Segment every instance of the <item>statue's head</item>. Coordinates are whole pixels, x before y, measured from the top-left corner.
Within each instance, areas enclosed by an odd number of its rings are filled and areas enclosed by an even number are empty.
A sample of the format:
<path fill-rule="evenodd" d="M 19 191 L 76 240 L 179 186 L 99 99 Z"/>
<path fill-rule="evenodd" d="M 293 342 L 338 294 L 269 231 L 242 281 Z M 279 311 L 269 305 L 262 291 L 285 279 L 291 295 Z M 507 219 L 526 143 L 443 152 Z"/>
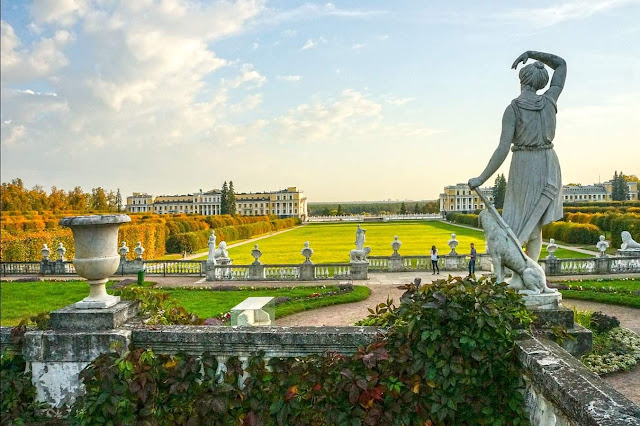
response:
<path fill-rule="evenodd" d="M 622 241 L 624 242 L 628 242 L 631 240 L 631 236 L 630 232 L 626 231 L 622 231 L 621 236 Z"/>
<path fill-rule="evenodd" d="M 541 89 L 545 87 L 549 80 L 549 75 L 542 62 L 538 61 L 527 65 L 522 68 L 519 73 L 520 83 L 522 87 L 528 86 L 536 91 Z"/>
<path fill-rule="evenodd" d="M 599 241 L 603 242 L 604 240 L 605 242 L 605 237 L 604 235 L 600 235 L 599 237 Z"/>

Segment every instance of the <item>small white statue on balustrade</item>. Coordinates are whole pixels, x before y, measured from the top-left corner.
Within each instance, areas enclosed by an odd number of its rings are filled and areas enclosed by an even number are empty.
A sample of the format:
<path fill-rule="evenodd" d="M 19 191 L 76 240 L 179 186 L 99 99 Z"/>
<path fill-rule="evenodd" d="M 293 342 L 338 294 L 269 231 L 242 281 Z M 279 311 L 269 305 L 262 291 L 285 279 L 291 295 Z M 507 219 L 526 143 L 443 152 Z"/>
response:
<path fill-rule="evenodd" d="M 255 244 L 254 248 L 251 252 L 251 254 L 254 259 L 253 265 L 260 265 L 261 263 L 259 259 L 262 255 L 262 253 L 258 247 L 258 244 Z"/>
<path fill-rule="evenodd" d="M 134 247 L 134 252 L 136 255 L 136 260 L 142 260 L 142 256 L 145 250 L 142 246 L 142 244 L 141 242 L 137 242 L 137 244 L 135 248 Z"/>
<path fill-rule="evenodd" d="M 216 237 L 214 232 L 212 232 L 210 237 L 208 241 L 208 257 L 206 263 L 216 265 L 215 253 L 216 249 Z"/>
<path fill-rule="evenodd" d="M 451 250 L 449 254 L 449 255 L 453 256 L 458 255 L 456 251 L 456 247 L 458 246 L 459 242 L 456 238 L 456 234 L 454 233 L 451 234 L 451 238 L 447 243 Z"/>
<path fill-rule="evenodd" d="M 636 250 L 640 251 L 640 243 L 636 242 L 632 237 L 629 231 L 623 231 L 621 234 L 621 238 L 622 242 L 621 247 L 622 250 Z"/>
<path fill-rule="evenodd" d="M 402 242 L 400 241 L 398 236 L 394 236 L 394 240 L 391 244 L 391 248 L 392 247 L 394 251 L 392 255 L 392 256 L 396 257 L 400 256 L 398 252 L 398 251 L 402 245 Z"/>
<path fill-rule="evenodd" d="M 43 247 L 41 251 L 42 259 L 44 261 L 48 261 L 49 259 L 50 254 L 50 250 L 47 245 L 48 244 L 43 244 Z"/>
<path fill-rule="evenodd" d="M 311 263 L 310 258 L 314 253 L 313 249 L 311 247 L 310 249 L 310 244 L 307 240 L 304 244 L 304 248 L 301 250 L 301 254 L 305 257 L 305 259 L 304 263 Z"/>
<path fill-rule="evenodd" d="M 555 257 L 555 252 L 558 248 L 558 247 L 555 243 L 555 239 L 551 238 L 549 241 L 549 243 L 547 246 L 547 252 L 549 253 L 547 257 L 547 259 L 554 259 Z"/>
<path fill-rule="evenodd" d="M 122 241 L 121 247 L 118 249 L 119 253 L 122 259 L 126 259 L 127 256 L 130 250 L 128 246 L 127 245 L 126 241 Z"/>
<path fill-rule="evenodd" d="M 56 247 L 56 252 L 58 256 L 58 260 L 63 262 L 65 261 L 65 257 L 66 249 L 63 244 L 62 242 L 59 242 L 57 249 Z"/>
<path fill-rule="evenodd" d="M 596 246 L 599 251 L 599 257 L 606 257 L 606 253 L 605 253 L 609 246 L 609 242 L 605 241 L 605 237 L 604 235 L 600 235 L 599 240 Z"/>

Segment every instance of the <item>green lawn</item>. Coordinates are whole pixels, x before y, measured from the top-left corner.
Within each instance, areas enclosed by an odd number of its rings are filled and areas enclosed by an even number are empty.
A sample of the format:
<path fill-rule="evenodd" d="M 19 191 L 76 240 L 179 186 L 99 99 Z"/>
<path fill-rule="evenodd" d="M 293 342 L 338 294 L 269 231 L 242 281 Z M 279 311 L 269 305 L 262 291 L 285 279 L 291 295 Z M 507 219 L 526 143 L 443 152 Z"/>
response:
<path fill-rule="evenodd" d="M 640 296 L 628 294 L 608 293 L 593 291 L 565 290 L 561 290 L 564 299 L 574 299 L 591 301 L 606 304 L 620 305 L 632 307 L 640 309 Z"/>
<path fill-rule="evenodd" d="M 2 281 L 0 285 L 1 298 L 0 303 L 1 315 L 1 325 L 17 325 L 21 320 L 42 312 L 49 312 L 63 307 L 80 300 L 88 295 L 88 286 L 86 281 L 48 282 L 38 282 L 22 283 Z M 334 285 L 325 287 L 307 287 L 226 291 L 170 289 L 159 289 L 158 291 L 169 292 L 179 305 L 185 306 L 186 310 L 204 318 L 217 316 L 221 313 L 227 312 L 233 307 L 248 297 L 273 296 L 297 297 L 306 296 L 315 293 L 324 293 L 338 290 Z M 353 292 L 322 298 L 313 298 L 302 300 L 296 300 L 279 305 L 276 309 L 276 318 L 302 311 L 340 303 L 349 303 L 366 299 L 370 292 L 368 287 L 356 286 Z"/>
<path fill-rule="evenodd" d="M 436 245 L 441 255 L 450 252 L 447 243 L 452 233 L 456 234 L 459 242 L 458 253 L 469 253 L 469 244 L 473 241 L 479 253 L 485 252 L 484 233 L 480 230 L 471 229 L 437 221 L 400 221 L 383 223 L 365 223 L 360 225 L 366 230 L 366 245 L 372 248 L 371 256 L 384 256 L 393 253 L 390 246 L 394 236 L 398 235 L 403 244 L 400 250 L 401 255 L 427 255 L 432 245 Z M 267 264 L 292 263 L 301 263 L 304 259 L 300 253 L 306 240 L 314 251 L 312 258 L 313 263 L 349 262 L 349 251 L 354 249 L 356 223 L 322 223 L 320 224 L 309 224 L 288 232 L 260 240 L 258 244 L 263 254 L 260 260 Z M 250 264 L 253 260 L 250 254 L 254 244 L 249 243 L 229 249 L 229 253 L 235 264 Z M 563 249 L 558 249 L 555 256 L 564 258 L 577 257 L 592 257 L 589 255 Z M 547 256 L 546 249 L 543 249 L 542 257 Z M 197 258 L 206 261 L 206 255 Z"/>
<path fill-rule="evenodd" d="M 640 280 L 634 279 L 618 279 L 608 280 L 590 280 L 578 281 L 556 282 L 559 284 L 569 285 L 573 287 L 582 287 L 582 289 L 561 290 L 564 299 L 576 299 L 592 301 L 601 303 L 628 306 L 640 308 Z M 602 288 L 615 289 L 611 292 L 597 291 Z"/>
<path fill-rule="evenodd" d="M 365 223 L 360 225 L 367 230 L 365 246 L 372 247 L 372 255 L 390 255 L 393 251 L 390 245 L 396 234 L 403 244 L 399 252 L 404 255 L 427 255 L 432 245 L 436 245 L 442 255 L 450 252 L 447 243 L 452 233 L 456 233 L 459 242 L 458 251 L 462 253 L 469 253 L 469 242 L 474 242 L 479 253 L 484 251 L 484 236 L 482 231 L 463 228 L 435 221 L 413 221 L 407 222 Z M 309 241 L 314 253 L 311 259 L 314 263 L 349 262 L 349 251 L 354 249 L 356 223 L 338 223 L 324 224 L 308 224 L 292 231 L 270 237 L 257 242 L 263 255 L 260 259 L 263 263 L 271 264 L 284 263 L 301 263 L 304 259 L 300 252 L 304 246 L 304 241 Z M 228 250 L 235 264 L 246 264 L 254 261 L 250 254 L 254 244 L 245 244 Z"/>

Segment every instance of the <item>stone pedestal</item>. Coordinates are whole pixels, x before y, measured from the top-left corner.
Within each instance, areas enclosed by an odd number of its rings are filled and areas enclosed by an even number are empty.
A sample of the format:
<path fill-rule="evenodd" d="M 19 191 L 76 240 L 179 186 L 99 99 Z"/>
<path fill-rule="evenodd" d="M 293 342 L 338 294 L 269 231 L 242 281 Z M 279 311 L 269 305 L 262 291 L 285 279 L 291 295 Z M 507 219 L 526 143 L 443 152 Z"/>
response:
<path fill-rule="evenodd" d="M 113 329 L 121 326 L 128 320 L 136 315 L 139 309 L 139 302 L 135 301 L 122 301 L 117 304 L 108 308 L 100 309 L 77 309 L 74 304 L 52 312 L 50 313 L 50 325 L 53 330 L 81 330 L 85 331 Z"/>
<path fill-rule="evenodd" d="M 536 295 L 524 295 L 523 298 L 525 302 L 526 307 L 531 310 L 539 310 L 554 309 L 558 309 L 561 304 L 562 296 L 560 292 L 556 292 L 552 293 L 544 293 Z"/>
<path fill-rule="evenodd" d="M 565 350 L 577 358 L 579 358 L 586 353 L 591 350 L 593 340 L 591 331 L 574 322 L 574 313 L 571 309 L 564 307 L 560 304 L 561 298 L 553 298 L 554 293 L 549 293 L 541 295 L 525 297 L 525 301 L 531 314 L 535 317 L 533 327 L 536 332 L 543 334 L 550 339 L 554 340 L 556 336 L 552 329 L 554 327 L 560 327 L 565 330 L 570 337 L 564 339 L 560 344 Z M 527 302 L 527 297 L 534 298 Z M 531 304 L 535 302 L 537 306 Z"/>
<path fill-rule="evenodd" d="M 595 273 L 598 274 L 608 274 L 612 271 L 610 271 L 611 261 L 606 257 L 598 257 L 596 260 L 595 265 L 596 269 Z"/>
<path fill-rule="evenodd" d="M 300 279 L 303 281 L 311 281 L 315 279 L 315 265 L 311 263 L 303 263 L 300 267 Z"/>
<path fill-rule="evenodd" d="M 560 271 L 560 263 L 558 259 L 555 256 L 551 257 L 552 256 L 545 258 L 545 273 L 547 276 L 552 275 L 558 275 Z"/>
<path fill-rule="evenodd" d="M 212 263 L 205 263 L 205 271 L 206 281 L 216 281 L 215 270 L 216 272 L 216 265 Z"/>
<path fill-rule="evenodd" d="M 253 280 L 261 280 L 265 279 L 265 270 L 264 265 L 260 264 L 251 264 L 249 268 L 249 272 L 248 279 Z"/>
<path fill-rule="evenodd" d="M 368 270 L 369 262 L 359 262 L 357 263 L 351 263 L 350 270 L 350 275 L 351 279 L 360 280 L 368 280 Z"/>
<path fill-rule="evenodd" d="M 23 351 L 26 361 L 31 362 L 32 382 L 36 388 L 38 401 L 44 402 L 57 409 L 61 408 L 66 404 L 70 406 L 83 389 L 79 374 L 87 365 L 100 355 L 112 351 L 115 344 L 126 350 L 131 340 L 131 330 L 116 329 L 136 315 L 139 307 L 139 301 L 123 301 L 104 309 L 79 309 L 73 304 L 51 313 L 51 330 L 34 330 L 26 333 Z"/>
<path fill-rule="evenodd" d="M 445 258 L 444 267 L 445 270 L 463 270 L 464 257 L 456 254 L 457 255 L 449 255 Z"/>
<path fill-rule="evenodd" d="M 393 256 L 393 255 L 389 258 L 388 263 L 388 268 L 389 272 L 400 272 L 404 270 L 404 265 L 402 256 Z"/>
<path fill-rule="evenodd" d="M 144 261 L 141 259 L 128 260 L 121 258 L 119 267 L 117 272 L 123 274 L 137 274 L 140 270 L 144 269 Z"/>

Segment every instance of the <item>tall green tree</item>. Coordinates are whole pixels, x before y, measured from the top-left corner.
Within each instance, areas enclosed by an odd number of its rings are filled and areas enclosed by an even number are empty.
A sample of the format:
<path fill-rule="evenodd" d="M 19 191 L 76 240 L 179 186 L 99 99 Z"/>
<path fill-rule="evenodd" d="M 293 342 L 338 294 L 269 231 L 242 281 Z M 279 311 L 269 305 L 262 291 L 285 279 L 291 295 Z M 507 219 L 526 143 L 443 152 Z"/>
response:
<path fill-rule="evenodd" d="M 228 214 L 235 215 L 236 213 L 236 198 L 233 183 L 231 180 L 229 183 L 227 200 L 228 208 L 227 206 Z"/>
<path fill-rule="evenodd" d="M 498 174 L 496 178 L 494 183 L 493 192 L 494 206 L 498 209 L 503 208 L 506 191 L 507 186 L 507 182 L 504 174 Z"/>
<path fill-rule="evenodd" d="M 404 215 L 407 214 L 407 211 L 405 203 L 406 202 L 402 202 L 400 209 L 400 214 Z"/>
<path fill-rule="evenodd" d="M 221 196 L 220 200 L 221 206 L 221 214 L 229 214 L 228 209 L 228 192 L 229 194 L 228 186 L 226 181 L 224 181 L 221 191 Z"/>
<path fill-rule="evenodd" d="M 117 188 L 116 197 L 116 201 L 115 199 L 116 204 L 117 212 L 121 212 L 122 210 L 122 198 L 121 193 L 119 188 Z"/>
<path fill-rule="evenodd" d="M 618 174 L 617 171 L 614 171 L 614 176 L 612 182 L 612 201 L 623 201 L 627 200 L 627 192 L 628 192 L 626 179 L 622 171 Z"/>
<path fill-rule="evenodd" d="M 337 211 L 337 215 L 340 216 L 344 215 L 345 213 L 343 208 L 341 204 L 338 204 Z"/>
<path fill-rule="evenodd" d="M 414 214 L 416 214 L 420 213 L 420 210 L 419 203 L 416 202 L 415 206 L 414 207 Z"/>

